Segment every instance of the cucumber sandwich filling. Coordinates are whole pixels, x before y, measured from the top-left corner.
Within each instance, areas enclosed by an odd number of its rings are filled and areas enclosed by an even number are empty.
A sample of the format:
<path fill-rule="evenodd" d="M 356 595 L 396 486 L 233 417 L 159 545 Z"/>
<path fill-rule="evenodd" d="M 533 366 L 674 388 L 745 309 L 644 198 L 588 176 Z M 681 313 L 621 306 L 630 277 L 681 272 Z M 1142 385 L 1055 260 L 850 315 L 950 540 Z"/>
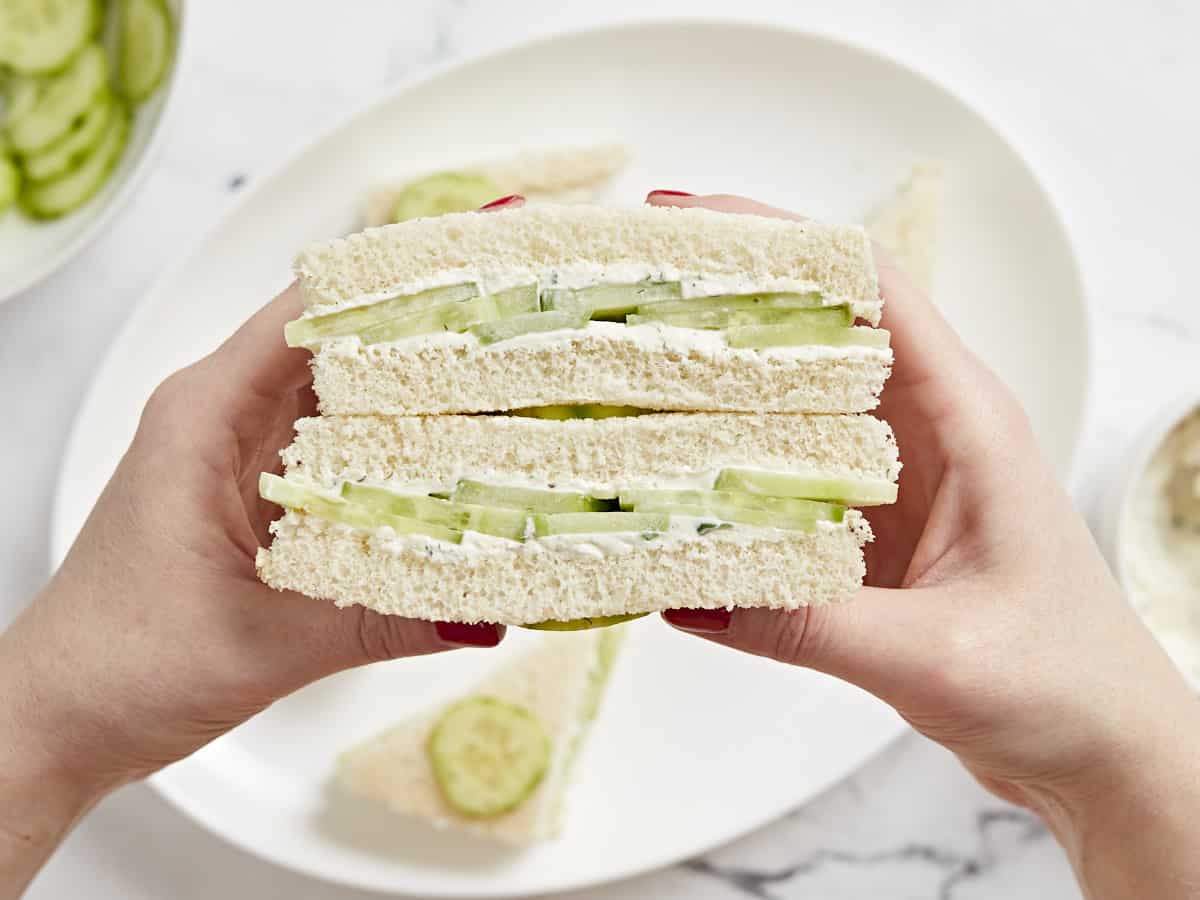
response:
<path fill-rule="evenodd" d="M 350 339 L 366 346 L 433 340 L 489 345 L 535 336 L 552 340 L 569 331 L 593 330 L 615 338 L 652 339 L 698 347 L 758 350 L 812 346 L 888 350 L 890 336 L 886 330 L 854 324 L 859 316 L 876 318 L 876 305 L 832 301 L 819 290 L 707 292 L 703 280 L 645 280 L 629 283 L 598 283 L 580 287 L 560 287 L 557 275 L 553 273 L 541 280 L 492 292 L 470 282 L 358 301 L 332 312 L 310 313 L 286 326 L 288 345 L 315 348 L 334 341 Z M 696 332 L 707 333 L 707 340 L 697 340 Z"/>

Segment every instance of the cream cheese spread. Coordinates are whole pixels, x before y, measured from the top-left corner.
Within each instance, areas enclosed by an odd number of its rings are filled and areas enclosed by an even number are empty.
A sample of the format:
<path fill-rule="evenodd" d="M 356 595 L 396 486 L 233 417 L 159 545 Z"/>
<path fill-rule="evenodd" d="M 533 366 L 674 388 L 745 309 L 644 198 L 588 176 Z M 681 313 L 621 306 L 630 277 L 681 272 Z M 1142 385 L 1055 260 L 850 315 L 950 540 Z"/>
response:
<path fill-rule="evenodd" d="M 1176 663 L 1200 683 L 1200 407 L 1175 427 L 1152 457 L 1135 490 L 1121 530 L 1125 536 L 1121 552 L 1122 571 L 1134 605 Z"/>

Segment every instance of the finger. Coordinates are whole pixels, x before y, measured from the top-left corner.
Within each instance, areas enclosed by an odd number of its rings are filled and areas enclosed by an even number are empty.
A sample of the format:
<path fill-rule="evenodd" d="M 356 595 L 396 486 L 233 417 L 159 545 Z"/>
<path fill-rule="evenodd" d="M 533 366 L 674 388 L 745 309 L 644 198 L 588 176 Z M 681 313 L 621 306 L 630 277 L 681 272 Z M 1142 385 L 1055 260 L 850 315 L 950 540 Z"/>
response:
<path fill-rule="evenodd" d="M 969 371 L 982 365 L 967 349 L 958 335 L 928 298 L 895 263 L 883 247 L 874 242 L 873 255 L 884 305 L 881 326 L 889 330 L 895 361 L 889 386 L 916 384 L 932 380 L 953 382 L 962 380 Z"/>
<path fill-rule="evenodd" d="M 284 337 L 284 327 L 287 322 L 299 317 L 304 309 L 297 283 L 293 283 L 249 319 L 212 354 L 200 363 L 207 368 L 208 383 L 221 394 L 222 406 L 233 419 L 267 416 L 280 402 L 312 382 L 309 367 L 310 353 L 307 349 L 287 347 Z"/>
<path fill-rule="evenodd" d="M 312 598 L 294 591 L 277 591 L 259 582 L 251 572 L 247 578 L 246 614 L 254 625 L 251 629 L 262 649 L 258 663 L 263 667 L 261 677 L 275 676 L 283 680 L 285 690 L 293 690 L 318 678 L 369 663 L 472 647 L 489 648 L 499 644 L 505 636 L 505 626 L 486 624 L 439 623 L 377 613 L 358 606 L 339 608 L 325 600 Z"/>
<path fill-rule="evenodd" d="M 526 198 L 519 194 L 511 194 L 499 198 L 488 203 L 478 208 L 477 212 L 492 212 L 507 209 L 514 209 L 522 207 L 526 204 Z"/>
<path fill-rule="evenodd" d="M 731 610 L 674 610 L 663 613 L 663 618 L 674 627 L 739 650 L 824 672 L 852 683 L 890 703 L 900 703 L 905 685 L 926 685 L 942 662 L 935 637 L 945 617 L 938 614 L 934 589 L 891 590 L 865 587 L 853 602 L 789 610 L 747 608 Z"/>

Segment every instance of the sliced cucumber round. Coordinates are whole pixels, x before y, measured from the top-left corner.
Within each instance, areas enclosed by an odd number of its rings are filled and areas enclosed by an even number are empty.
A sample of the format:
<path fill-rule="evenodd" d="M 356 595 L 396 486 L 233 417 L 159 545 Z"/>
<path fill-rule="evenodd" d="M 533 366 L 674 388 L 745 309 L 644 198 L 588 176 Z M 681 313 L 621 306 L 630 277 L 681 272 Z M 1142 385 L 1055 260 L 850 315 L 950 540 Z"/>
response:
<path fill-rule="evenodd" d="M 445 172 L 424 177 L 405 186 L 395 199 L 392 212 L 392 221 L 399 222 L 421 217 L 436 216 L 449 213 L 470 211 L 500 197 L 505 191 L 486 175 L 475 173 Z"/>
<path fill-rule="evenodd" d="M 80 207 L 95 195 L 103 185 L 119 160 L 125 146 L 129 129 L 129 115 L 123 108 L 116 108 L 113 113 L 103 135 L 89 154 L 73 169 L 52 180 L 27 184 L 20 198 L 21 209 L 31 217 L 45 219 L 60 217 Z"/>
<path fill-rule="evenodd" d="M 890 347 L 890 332 L 884 329 L 861 326 L 844 327 L 825 325 L 811 325 L 800 323 L 783 324 L 749 325 L 732 327 L 725 331 L 728 344 L 736 348 L 763 349 L 775 347 L 813 345 L 834 346 L 861 346 L 882 349 Z"/>
<path fill-rule="evenodd" d="M 462 532 L 436 524 L 390 514 L 349 502 L 338 496 L 329 496 L 271 473 L 261 473 L 259 483 L 259 493 L 262 498 L 289 509 L 297 509 L 326 520 L 366 529 L 390 527 L 398 534 L 416 534 L 452 543 L 461 543 Z"/>
<path fill-rule="evenodd" d="M 464 479 L 459 481 L 452 496 L 455 502 L 477 505 L 512 508 L 541 513 L 592 512 L 615 509 L 617 505 L 613 501 L 599 499 L 577 492 L 494 485 L 478 481 Z"/>
<path fill-rule="evenodd" d="M 549 768 L 552 746 L 551 740 L 534 714 L 524 707 L 487 696 L 476 696 L 462 700 L 448 708 L 435 723 L 427 743 L 427 751 L 434 777 L 447 803 L 464 816 L 483 818 L 498 816 L 516 809 L 533 793 Z"/>
<path fill-rule="evenodd" d="M 93 149 L 104 135 L 114 114 L 115 104 L 111 96 L 105 91 L 69 132 L 45 150 L 24 158 L 21 164 L 26 175 L 32 181 L 45 181 L 58 176 L 78 165 Z"/>
<path fill-rule="evenodd" d="M 823 307 L 823 295 L 818 292 L 798 293 L 777 292 L 769 293 L 734 295 L 714 295 L 676 300 L 670 300 L 653 303 L 655 312 L 672 313 L 719 309 L 736 310 L 769 308 L 788 309 L 817 309 Z M 644 313 L 643 309 L 639 308 L 638 313 Z"/>
<path fill-rule="evenodd" d="M 526 629 L 546 631 L 576 631 L 608 627 L 644 617 L 649 613 L 635 613 L 596 617 L 587 617 L 570 620 L 547 620 L 540 622 L 522 625 Z"/>
<path fill-rule="evenodd" d="M 383 513 L 424 521 L 454 529 L 473 531 L 519 541 L 524 540 L 528 521 L 526 512 L 518 509 L 480 506 L 455 502 L 425 495 L 403 494 L 384 488 L 347 482 L 342 487 L 342 496 L 350 503 Z"/>
<path fill-rule="evenodd" d="M 662 301 L 677 300 L 682 297 L 682 286 L 680 282 L 664 282 L 645 281 L 631 284 L 603 284 L 577 289 L 548 289 L 543 295 L 543 308 L 547 310 L 558 310 L 587 313 L 592 319 L 621 321 L 640 306 Z"/>
<path fill-rule="evenodd" d="M 633 325 L 657 322 L 667 325 L 696 329 L 721 329 L 736 326 L 779 324 L 795 324 L 810 327 L 822 327 L 843 328 L 852 324 L 853 317 L 847 306 L 837 306 L 815 309 L 765 307 L 738 309 L 714 308 L 672 312 L 664 312 L 651 305 L 640 309 L 638 313 L 627 317 L 628 324 Z"/>
<path fill-rule="evenodd" d="M 6 87 L 5 93 L 6 107 L 2 121 L 6 128 L 10 128 L 17 122 L 29 114 L 36 106 L 41 80 L 31 76 L 17 76 L 12 78 Z"/>
<path fill-rule="evenodd" d="M 424 309 L 478 297 L 480 293 L 476 284 L 467 283 L 437 287 L 412 295 L 399 295 L 371 304 L 349 308 L 325 315 L 294 320 L 285 326 L 285 340 L 289 346 L 307 346 L 329 338 L 361 333 L 372 327 Z"/>
<path fill-rule="evenodd" d="M 775 497 L 752 493 L 717 490 L 688 490 L 630 489 L 621 492 L 619 497 L 621 508 L 626 509 L 671 512 L 674 507 L 705 508 L 712 516 L 732 508 L 767 511 L 783 518 L 842 522 L 846 507 L 835 503 L 786 497 Z M 729 517 L 728 521 L 740 521 Z"/>
<path fill-rule="evenodd" d="M 8 126 L 8 135 L 14 150 L 26 156 L 40 152 L 68 133 L 78 118 L 85 114 L 107 85 L 108 65 L 106 54 L 97 44 L 91 44 L 84 48 L 63 72 L 45 81 L 39 86 L 36 100 L 27 112 Z"/>
<path fill-rule="evenodd" d="M 169 11 L 163 0 L 121 0 L 119 5 L 118 82 L 122 93 L 134 103 L 140 103 L 149 97 L 159 85 L 168 69 L 172 52 L 172 25 Z"/>
<path fill-rule="evenodd" d="M 849 506 L 863 506 L 894 504 L 898 495 L 898 485 L 889 481 L 781 472 L 774 472 L 737 468 L 726 468 L 719 473 L 715 483 L 715 490 L 766 495 L 772 497 L 832 501 Z"/>
<path fill-rule="evenodd" d="M 4 211 L 14 203 L 18 195 L 20 187 L 20 174 L 15 164 L 7 155 L 0 155 L 0 212 Z"/>
<path fill-rule="evenodd" d="M 102 14 L 97 0 L 0 0 L 0 65 L 6 65 L 20 72 L 37 74 L 55 71 L 65 65 L 97 31 Z"/>

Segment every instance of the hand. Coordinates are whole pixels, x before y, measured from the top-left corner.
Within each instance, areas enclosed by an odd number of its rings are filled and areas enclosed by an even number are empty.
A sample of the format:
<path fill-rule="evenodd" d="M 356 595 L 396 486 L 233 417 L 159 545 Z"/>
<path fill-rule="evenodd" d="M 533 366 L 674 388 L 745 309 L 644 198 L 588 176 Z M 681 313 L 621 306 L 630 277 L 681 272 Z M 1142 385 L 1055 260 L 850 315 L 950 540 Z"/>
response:
<path fill-rule="evenodd" d="M 867 547 L 868 585 L 851 604 L 797 610 L 671 611 L 663 615 L 670 624 L 729 646 L 826 672 L 857 684 L 892 705 L 917 730 L 952 750 L 987 788 L 1042 814 L 1080 863 L 1099 820 L 1126 823 L 1139 806 L 1124 787 L 1168 802 L 1165 793 L 1200 800 L 1200 769 L 1194 749 L 1200 737 L 1200 705 L 1121 595 L 1084 525 L 1038 451 L 1029 423 L 1012 394 L 964 345 L 927 299 L 877 249 L 876 258 L 885 305 L 882 325 L 891 331 L 896 363 L 877 412 L 895 431 L 904 465 L 897 504 L 866 511 L 877 539 Z M 651 193 L 646 202 L 798 219 L 802 217 L 737 197 Z"/>
<path fill-rule="evenodd" d="M 294 419 L 314 413 L 307 351 L 285 347 L 282 327 L 303 309 L 294 285 L 261 310 L 215 352 L 164 381 L 147 404 L 135 437 L 57 575 L 0 640 L 0 893 L 14 897 L 73 822 L 106 792 L 182 758 L 292 691 L 326 675 L 364 663 L 467 646 L 494 646 L 503 638 L 504 626 L 432 623 L 378 615 L 358 607 L 344 609 L 291 592 L 277 592 L 258 582 L 253 559 L 279 509 L 257 497 L 258 474 L 279 469 L 278 451 L 291 440 Z M 504 206 L 521 205 L 521 198 L 505 198 Z"/>

